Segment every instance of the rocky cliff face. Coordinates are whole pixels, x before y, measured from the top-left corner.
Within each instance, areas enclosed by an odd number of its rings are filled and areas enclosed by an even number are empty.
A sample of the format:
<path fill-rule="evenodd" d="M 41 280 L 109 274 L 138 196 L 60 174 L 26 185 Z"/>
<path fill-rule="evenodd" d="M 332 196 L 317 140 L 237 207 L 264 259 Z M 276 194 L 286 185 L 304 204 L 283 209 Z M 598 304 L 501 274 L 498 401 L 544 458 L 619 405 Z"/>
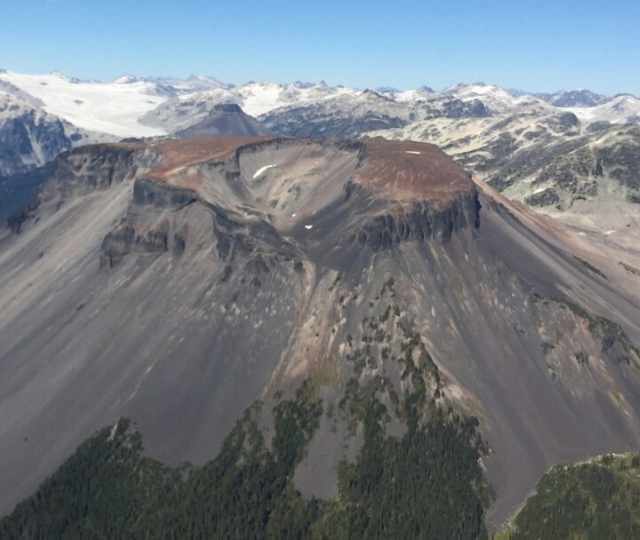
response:
<path fill-rule="evenodd" d="M 323 408 L 290 477 L 301 494 L 330 500 L 337 493 L 339 462 L 358 462 L 370 423 L 363 411 L 384 410 L 376 422 L 389 442 L 428 424 L 438 409 L 476 417 L 489 449 L 482 460 L 497 495 L 489 514 L 497 524 L 516 508 L 549 464 L 598 452 L 638 445 L 640 318 L 637 277 L 613 259 L 596 255 L 583 240 L 507 201 L 483 184 L 477 184 L 433 145 L 372 140 L 335 144 L 261 137 L 197 139 L 88 147 L 65 154 L 40 191 L 38 207 L 30 212 L 19 233 L 4 237 L 0 258 L 0 333 L 0 425 L 7 426 L 0 434 L 0 481 L 13 489 L 3 491 L 0 506 L 4 512 L 30 492 L 92 431 L 125 415 L 138 422 L 149 454 L 169 463 L 210 461 L 244 410 L 259 399 L 263 405 L 256 424 L 269 446 L 278 404 L 309 384 Z"/>
<path fill-rule="evenodd" d="M 112 140 L 112 137 L 82 130 L 59 118 L 44 111 L 41 102 L 4 81 L 0 81 L 0 181 L 16 175 L 23 175 L 51 161 L 61 153 L 83 144 Z"/>
<path fill-rule="evenodd" d="M 0 121 L 0 176 L 9 176 L 25 172 L 42 165 L 56 157 L 60 153 L 71 148 L 72 143 L 65 132 L 65 128 L 60 120 L 38 113 L 34 109 Z M 0 115 L 2 115 L 2 106 L 0 106 Z"/>

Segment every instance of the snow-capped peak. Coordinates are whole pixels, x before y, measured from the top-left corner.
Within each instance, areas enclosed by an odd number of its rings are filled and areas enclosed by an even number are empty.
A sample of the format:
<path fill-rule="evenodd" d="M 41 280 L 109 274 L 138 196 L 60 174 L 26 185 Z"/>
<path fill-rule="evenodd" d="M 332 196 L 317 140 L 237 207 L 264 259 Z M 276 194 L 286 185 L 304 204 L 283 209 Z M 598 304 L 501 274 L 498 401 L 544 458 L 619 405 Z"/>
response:
<path fill-rule="evenodd" d="M 113 80 L 113 84 L 129 84 L 137 82 L 139 82 L 144 79 L 142 79 L 136 76 L 132 75 L 125 74 Z"/>

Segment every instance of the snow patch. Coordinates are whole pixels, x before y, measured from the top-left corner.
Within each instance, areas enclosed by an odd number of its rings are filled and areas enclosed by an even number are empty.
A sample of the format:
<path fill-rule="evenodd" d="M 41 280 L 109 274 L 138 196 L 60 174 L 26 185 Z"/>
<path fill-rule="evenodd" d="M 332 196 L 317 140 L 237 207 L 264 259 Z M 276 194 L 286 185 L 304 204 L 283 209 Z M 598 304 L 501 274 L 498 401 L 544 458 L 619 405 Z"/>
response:
<path fill-rule="evenodd" d="M 277 166 L 276 164 L 271 164 L 262 167 L 256 171 L 254 175 L 253 174 L 253 179 L 257 179 L 258 178 L 268 170 Z"/>

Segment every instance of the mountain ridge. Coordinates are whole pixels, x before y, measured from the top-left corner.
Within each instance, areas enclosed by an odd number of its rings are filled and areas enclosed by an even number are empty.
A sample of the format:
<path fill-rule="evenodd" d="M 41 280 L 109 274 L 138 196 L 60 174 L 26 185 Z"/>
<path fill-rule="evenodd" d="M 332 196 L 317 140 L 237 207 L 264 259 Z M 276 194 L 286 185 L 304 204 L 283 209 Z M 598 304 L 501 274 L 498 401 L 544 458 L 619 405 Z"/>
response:
<path fill-rule="evenodd" d="M 214 457 L 237 419 L 254 400 L 293 394 L 306 378 L 318 386 L 326 412 L 296 469 L 295 486 L 304 496 L 331 497 L 335 493 L 339 462 L 359 449 L 359 401 L 369 395 L 386 408 L 385 437 L 407 428 L 408 410 L 426 420 L 430 401 L 477 418 L 490 452 L 483 460 L 498 498 L 489 512 L 489 523 L 500 524 L 516 507 L 550 464 L 583 454 L 625 449 L 638 443 L 636 412 L 638 317 L 637 279 L 614 259 L 591 253 L 588 241 L 506 199 L 478 180 L 473 180 L 432 145 L 377 140 L 323 142 L 277 138 L 200 138 L 178 141 L 143 141 L 82 147 L 63 155 L 40 187 L 39 204 L 26 207 L 19 230 L 2 234 L 0 297 L 3 301 L 0 392 L 7 397 L 0 412 L 7 430 L 1 435 L 7 458 L 0 470 L 4 483 L 15 487 L 2 495 L 3 512 L 32 491 L 92 432 L 127 415 L 139 424 L 149 455 L 170 464 L 188 460 L 199 465 Z M 406 410 L 399 404 L 422 387 L 430 397 Z M 450 178 L 458 188 L 443 193 L 437 184 Z M 63 425 L 55 418 L 69 418 L 73 425 Z"/>

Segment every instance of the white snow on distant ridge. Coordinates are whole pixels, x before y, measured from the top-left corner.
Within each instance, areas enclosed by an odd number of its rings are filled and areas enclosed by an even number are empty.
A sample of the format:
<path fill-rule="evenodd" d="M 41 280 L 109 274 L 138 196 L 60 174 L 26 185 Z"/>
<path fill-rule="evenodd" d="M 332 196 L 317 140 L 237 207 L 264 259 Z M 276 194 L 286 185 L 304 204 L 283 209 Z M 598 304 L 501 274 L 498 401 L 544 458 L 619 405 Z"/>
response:
<path fill-rule="evenodd" d="M 0 79 L 8 82 L 34 97 L 42 101 L 44 111 L 60 117 L 83 129 L 111 134 L 121 137 L 163 135 L 165 131 L 140 124 L 138 120 L 143 114 L 155 108 L 167 99 L 153 94 L 153 85 L 146 82 L 137 82 L 129 84 L 82 82 L 56 74 L 40 75 L 27 75 L 8 72 L 0 74 Z"/>
<path fill-rule="evenodd" d="M 317 104 L 331 112 L 333 107 L 343 107 L 337 113 L 363 109 L 387 112 L 391 108 L 398 117 L 421 120 L 420 111 L 437 108 L 439 102 L 453 99 L 468 103 L 478 99 L 494 114 L 532 113 L 545 115 L 559 112 L 572 112 L 585 123 L 605 120 L 613 123 L 640 122 L 640 99 L 627 95 L 616 96 L 597 106 L 573 108 L 558 108 L 538 97 L 521 92 L 512 92 L 494 85 L 479 84 L 462 84 L 437 92 L 427 87 L 408 90 L 381 87 L 376 92 L 326 84 L 297 82 L 286 84 L 267 82 L 252 82 L 235 86 L 210 77 L 192 76 L 185 79 L 124 75 L 111 82 L 83 81 L 57 73 L 42 75 L 29 75 L 0 70 L 0 90 L 83 129 L 123 137 L 137 137 L 163 135 L 188 127 L 205 117 L 220 103 L 238 103 L 246 113 L 257 117 L 278 109 L 291 108 Z"/>

